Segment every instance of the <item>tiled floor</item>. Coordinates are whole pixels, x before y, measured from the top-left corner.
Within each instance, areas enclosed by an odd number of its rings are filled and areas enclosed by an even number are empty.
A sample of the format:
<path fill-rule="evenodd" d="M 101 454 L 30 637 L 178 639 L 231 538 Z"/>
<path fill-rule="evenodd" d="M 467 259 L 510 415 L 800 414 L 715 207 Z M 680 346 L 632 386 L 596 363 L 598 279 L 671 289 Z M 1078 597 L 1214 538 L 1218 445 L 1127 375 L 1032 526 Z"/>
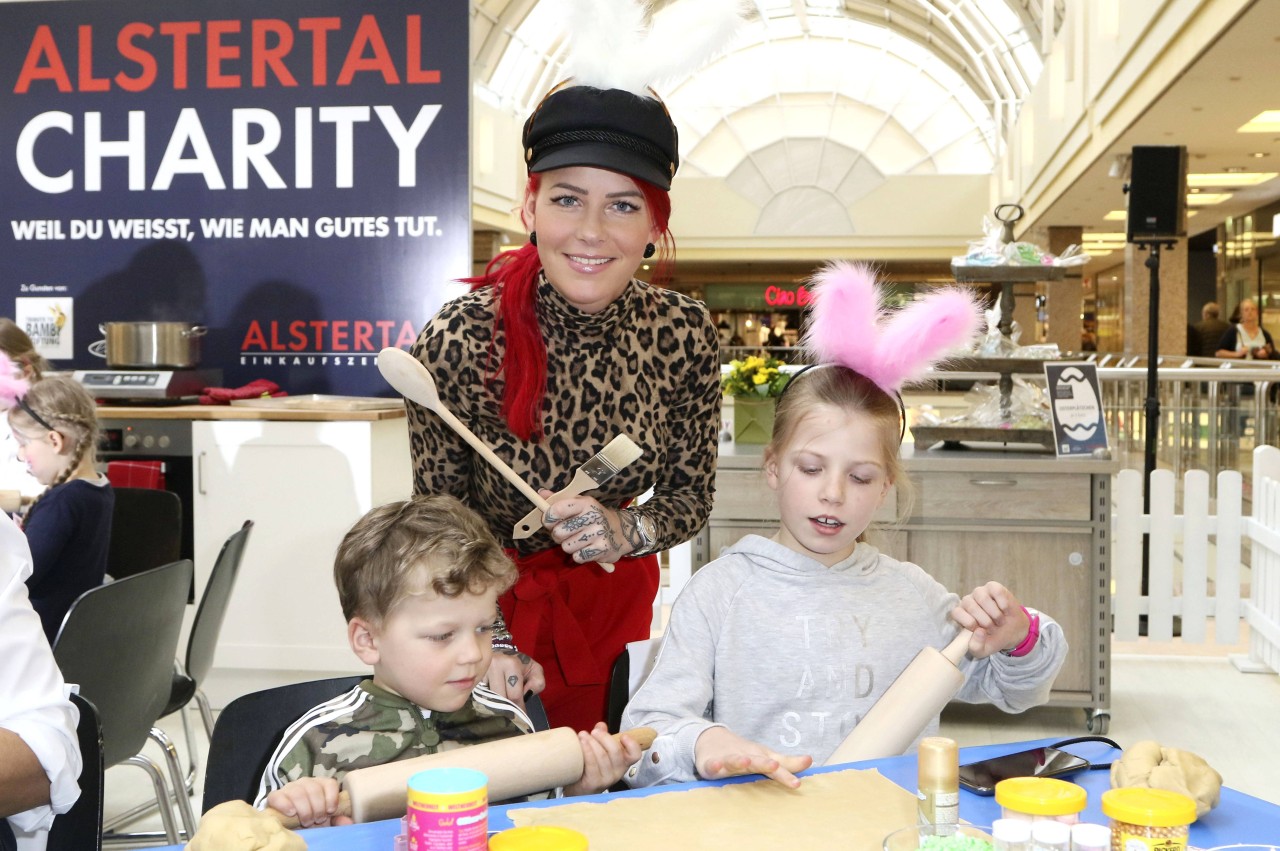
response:
<path fill-rule="evenodd" d="M 1274 721 L 1280 711 L 1280 676 L 1273 674 L 1244 674 L 1235 668 L 1225 654 L 1240 647 L 1155 647 L 1142 643 L 1116 645 L 1113 652 L 1111 721 L 1107 735 L 1125 747 L 1144 738 L 1198 753 L 1223 775 L 1226 785 L 1280 805 L 1280 736 L 1275 734 Z M 1083 711 L 1073 708 L 1042 708 L 1011 717 L 988 707 L 952 706 L 944 712 L 941 732 L 964 746 L 1050 737 L 1071 737 L 1085 734 Z M 151 788 L 144 772 L 130 765 L 107 770 L 107 818 L 147 799 Z M 176 713 L 161 723 L 185 757 L 186 745 Z M 154 812 L 129 827 L 134 830 L 160 830 L 160 819 Z M 196 735 L 203 759 L 204 735 Z M 199 776 L 194 807 L 199 812 Z"/>

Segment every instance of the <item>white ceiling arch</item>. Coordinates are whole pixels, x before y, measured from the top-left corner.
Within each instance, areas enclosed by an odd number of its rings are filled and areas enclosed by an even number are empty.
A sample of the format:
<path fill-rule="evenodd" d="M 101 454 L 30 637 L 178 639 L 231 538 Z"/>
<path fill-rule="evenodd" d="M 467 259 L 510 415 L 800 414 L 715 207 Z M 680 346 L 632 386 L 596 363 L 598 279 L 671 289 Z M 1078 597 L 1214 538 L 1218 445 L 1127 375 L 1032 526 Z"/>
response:
<path fill-rule="evenodd" d="M 730 50 L 696 74 L 662 92 L 681 130 L 682 171 L 725 179 L 738 191 L 757 200 L 766 187 L 774 194 L 809 187 L 842 200 L 867 192 L 878 181 L 897 174 L 989 174 L 1000 153 L 1002 134 L 1041 72 L 1043 31 L 1060 27 L 1066 0 L 753 0 L 754 12 Z M 474 0 L 472 26 L 473 79 L 477 96 L 522 118 L 551 86 L 560 81 L 567 39 L 554 0 Z M 657 0 L 655 12 L 672 1 Z"/>

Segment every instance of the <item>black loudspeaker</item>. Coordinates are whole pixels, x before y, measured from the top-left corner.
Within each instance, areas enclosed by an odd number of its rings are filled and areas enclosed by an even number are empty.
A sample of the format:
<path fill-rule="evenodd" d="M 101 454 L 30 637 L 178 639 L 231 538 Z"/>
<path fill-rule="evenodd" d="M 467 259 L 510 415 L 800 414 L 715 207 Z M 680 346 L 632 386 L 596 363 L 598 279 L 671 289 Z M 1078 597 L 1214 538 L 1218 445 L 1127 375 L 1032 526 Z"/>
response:
<path fill-rule="evenodd" d="M 1131 243 L 1171 239 L 1186 235 L 1187 152 L 1185 146 L 1136 146 L 1132 149 L 1128 189 L 1127 241 Z"/>

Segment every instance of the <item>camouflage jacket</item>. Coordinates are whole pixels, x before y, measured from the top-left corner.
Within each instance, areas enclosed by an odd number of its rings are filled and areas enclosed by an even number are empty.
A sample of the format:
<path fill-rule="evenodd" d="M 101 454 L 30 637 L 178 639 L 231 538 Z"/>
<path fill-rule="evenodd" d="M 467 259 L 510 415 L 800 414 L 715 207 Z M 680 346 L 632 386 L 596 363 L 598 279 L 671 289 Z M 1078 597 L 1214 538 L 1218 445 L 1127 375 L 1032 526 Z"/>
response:
<path fill-rule="evenodd" d="M 483 682 L 474 688 L 470 704 L 455 712 L 433 712 L 375 685 L 372 680 L 365 680 L 348 692 L 308 711 L 287 730 L 269 760 L 261 780 L 255 805 L 262 808 L 269 793 L 292 781 L 306 776 L 343 778 L 350 771 L 532 732 L 532 725 L 523 712 L 513 704 L 489 690 Z"/>

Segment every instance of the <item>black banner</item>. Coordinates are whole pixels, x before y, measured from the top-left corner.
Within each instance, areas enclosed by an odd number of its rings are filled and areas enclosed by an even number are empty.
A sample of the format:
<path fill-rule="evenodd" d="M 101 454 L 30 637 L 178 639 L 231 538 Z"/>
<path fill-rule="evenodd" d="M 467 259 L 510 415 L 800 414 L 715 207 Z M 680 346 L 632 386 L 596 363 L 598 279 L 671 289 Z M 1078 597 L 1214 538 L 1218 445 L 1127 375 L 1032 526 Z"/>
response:
<path fill-rule="evenodd" d="M 442 302 L 463 289 L 452 281 L 470 272 L 469 73 L 468 4 L 462 0 L 251 0 L 198 3 L 167 0 L 0 3 L 0 116 L 4 257 L 0 292 L 13 299 L 8 309 L 58 368 L 99 369 L 105 364 L 88 350 L 108 321 L 186 321 L 208 326 L 201 366 L 224 369 L 226 387 L 268 377 L 291 393 L 390 394 L 377 372 L 374 355 L 384 346 L 407 345 Z"/>

